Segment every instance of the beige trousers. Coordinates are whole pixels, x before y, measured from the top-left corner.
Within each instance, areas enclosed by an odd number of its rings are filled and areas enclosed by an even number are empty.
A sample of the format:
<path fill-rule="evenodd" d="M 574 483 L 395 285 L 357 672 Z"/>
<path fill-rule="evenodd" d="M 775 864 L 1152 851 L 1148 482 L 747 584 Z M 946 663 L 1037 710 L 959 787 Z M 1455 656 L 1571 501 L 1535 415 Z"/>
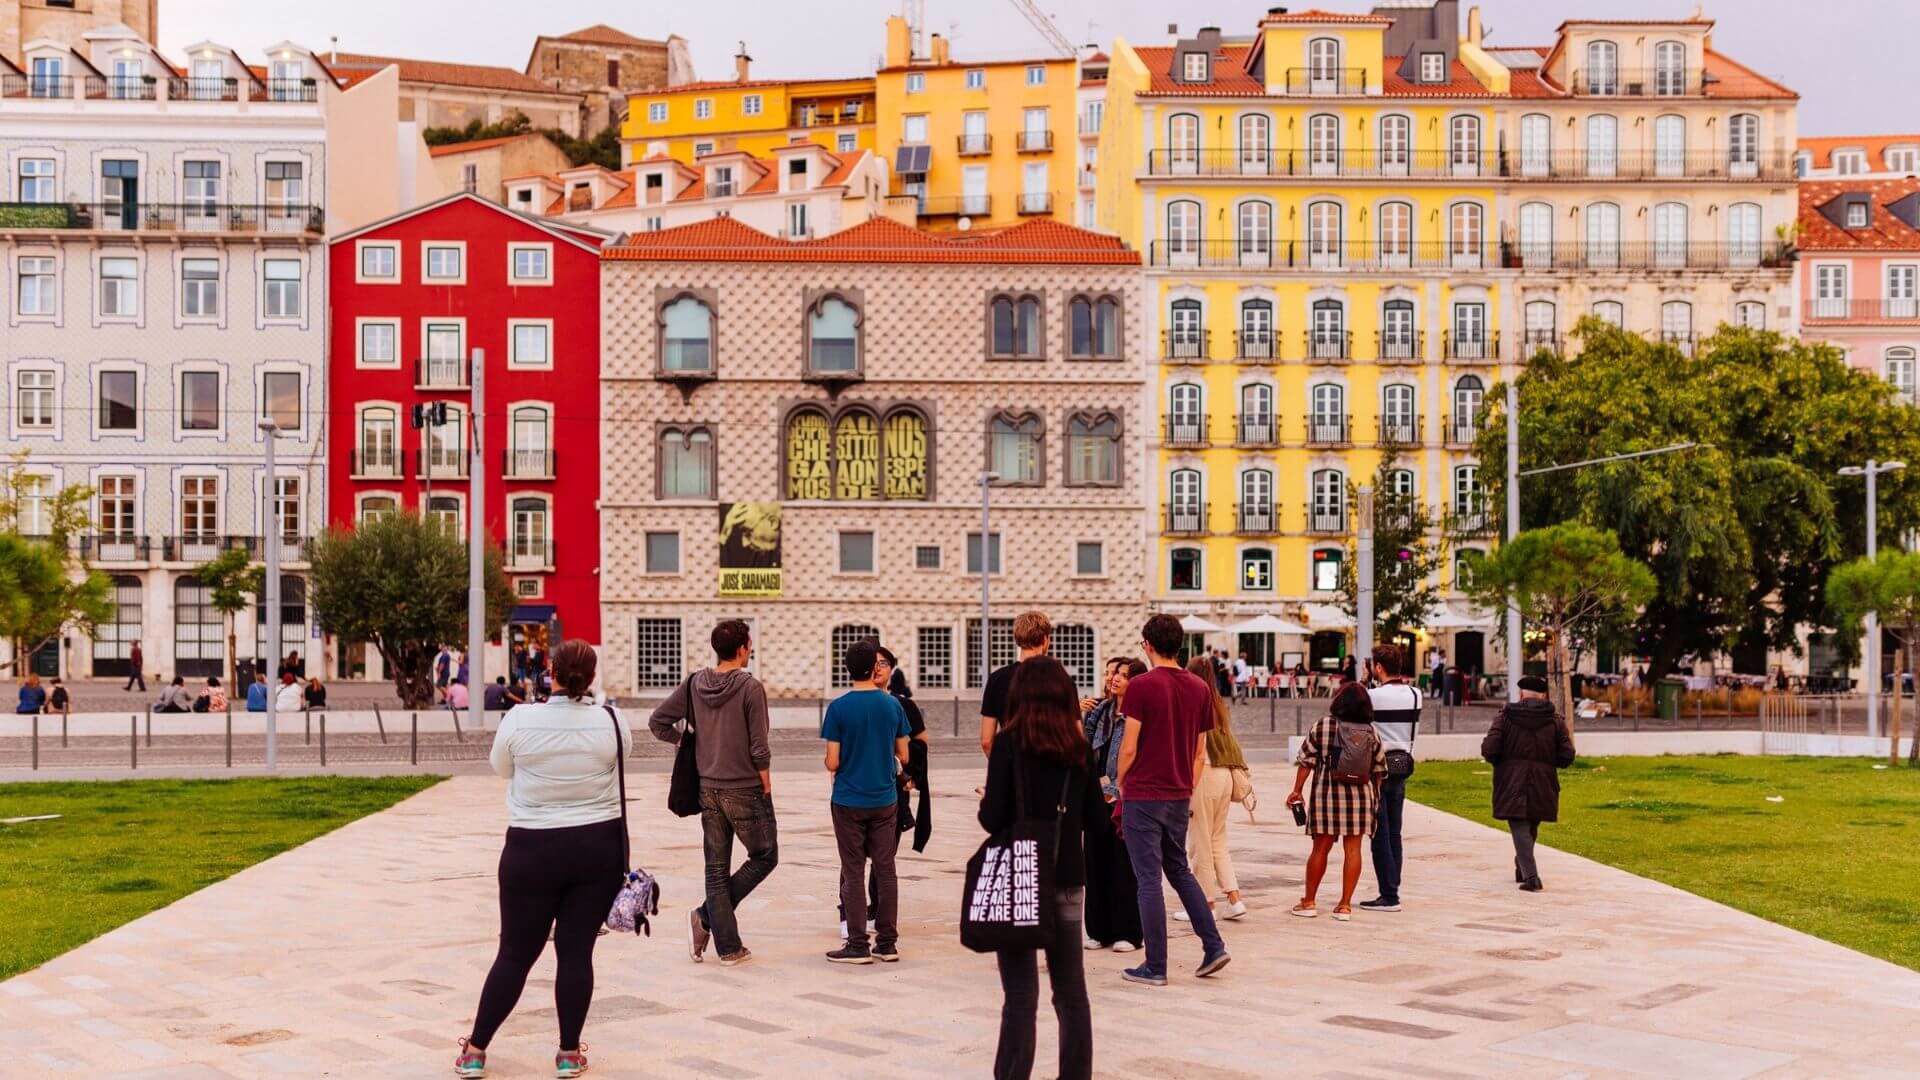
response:
<path fill-rule="evenodd" d="M 1239 889 L 1227 840 L 1228 815 L 1231 808 L 1232 779 L 1231 770 L 1223 767 L 1206 766 L 1191 798 L 1187 845 L 1190 864 L 1197 881 L 1210 899 Z"/>

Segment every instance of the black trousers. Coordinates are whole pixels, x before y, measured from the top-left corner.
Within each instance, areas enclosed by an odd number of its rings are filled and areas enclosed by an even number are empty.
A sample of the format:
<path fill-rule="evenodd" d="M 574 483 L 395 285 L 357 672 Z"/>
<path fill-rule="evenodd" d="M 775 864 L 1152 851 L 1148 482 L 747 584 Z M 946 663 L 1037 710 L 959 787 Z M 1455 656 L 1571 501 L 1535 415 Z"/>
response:
<path fill-rule="evenodd" d="M 1086 822 L 1085 845 L 1087 880 L 1085 895 L 1085 933 L 1092 940 L 1109 945 L 1124 940 L 1138 947 L 1143 939 L 1137 899 L 1138 887 L 1129 854 L 1110 817 L 1102 815 L 1098 820 L 1090 819 Z"/>
<path fill-rule="evenodd" d="M 742 948 L 735 909 L 778 866 L 777 828 L 771 796 L 760 789 L 701 789 L 706 899 L 700 910 L 702 920 L 711 932 L 719 957 L 736 955 Z M 733 844 L 736 835 L 746 848 L 747 860 L 736 870 L 731 867 Z"/>
<path fill-rule="evenodd" d="M 542 953 L 551 931 L 557 962 L 554 990 L 561 1050 L 577 1050 L 593 991 L 592 955 L 599 931 L 621 886 L 624 869 L 620 819 L 582 826 L 552 829 L 509 828 L 499 865 L 500 941 L 496 957 L 484 984 L 469 1042 L 484 1050 L 518 1001 L 530 970 Z"/>
<path fill-rule="evenodd" d="M 1092 1074 L 1092 1034 L 1090 1008 L 1084 974 L 1082 949 L 1081 889 L 1060 889 L 1056 895 L 1058 916 L 1052 941 L 1045 947 L 1053 1005 L 1059 1027 L 1059 1080 L 1087 1080 Z M 1031 1075 L 1035 1057 L 1038 987 L 1035 949 L 1007 950 L 996 953 L 1004 994 L 1000 1033 L 993 1074 L 996 1080 L 1023 1080 Z"/>

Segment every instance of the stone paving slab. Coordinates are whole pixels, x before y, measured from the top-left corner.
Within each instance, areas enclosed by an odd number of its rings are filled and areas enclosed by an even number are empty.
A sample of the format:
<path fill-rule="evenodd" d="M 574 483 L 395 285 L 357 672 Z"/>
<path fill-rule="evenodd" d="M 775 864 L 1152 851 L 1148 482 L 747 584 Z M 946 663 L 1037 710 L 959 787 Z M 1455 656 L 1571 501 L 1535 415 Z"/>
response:
<path fill-rule="evenodd" d="M 1920 1044 L 1920 975 L 1642 879 L 1549 849 L 1541 854 L 1547 893 L 1514 892 L 1506 836 L 1418 805 L 1408 809 L 1406 911 L 1338 922 L 1289 918 L 1308 845 L 1291 825 L 1236 813 L 1231 835 L 1251 915 L 1224 927 L 1235 961 L 1215 980 L 1192 979 L 1199 948 L 1189 932 L 1174 931 L 1172 986 L 1158 990 L 1121 983 L 1117 973 L 1138 955 L 1086 953 L 1094 1006 L 1097 1073 L 1114 1077 L 1315 1077 L 1363 1080 L 1394 1078 L 1672 1076 L 1719 1078 L 1913 1075 Z M 466 775 L 257 866 L 0 985 L 0 1077 L 93 1072 L 165 1080 L 280 1076 L 443 1077 L 492 955 L 503 783 Z M 797 768 L 776 773 L 783 864 L 743 909 L 743 931 L 757 958 L 739 969 L 688 963 L 682 924 L 701 881 L 698 825 L 664 812 L 665 776 L 632 775 L 634 852 L 662 880 L 666 899 L 654 938 L 602 938 L 589 1042 L 596 1076 L 713 1078 L 982 1076 L 990 1068 L 1000 997 L 993 961 L 961 950 L 954 930 L 961 866 L 980 834 L 971 817 L 978 767 L 936 769 L 936 833 L 927 853 L 902 856 L 903 963 L 845 969 L 820 958 L 834 942 L 836 872 L 822 775 Z M 552 961 L 544 958 L 490 1056 L 493 1077 L 551 1075 Z M 1048 1075 L 1056 1042 L 1043 1004 L 1038 1075 Z M 1262 766 L 1262 783 L 1278 797 L 1280 768 Z"/>

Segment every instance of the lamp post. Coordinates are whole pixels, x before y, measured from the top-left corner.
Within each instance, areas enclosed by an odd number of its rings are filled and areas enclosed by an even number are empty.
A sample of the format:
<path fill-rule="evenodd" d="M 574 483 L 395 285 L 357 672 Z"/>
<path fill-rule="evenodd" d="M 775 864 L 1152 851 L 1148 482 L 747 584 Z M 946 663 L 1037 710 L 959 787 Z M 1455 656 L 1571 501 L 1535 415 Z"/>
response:
<path fill-rule="evenodd" d="M 1369 662 L 1373 648 L 1375 593 L 1374 552 L 1374 492 L 1371 485 L 1361 485 L 1357 491 L 1356 605 L 1355 648 L 1359 665 Z"/>
<path fill-rule="evenodd" d="M 267 659 L 277 666 L 282 647 L 280 602 L 280 529 L 276 466 L 276 446 L 279 427 L 273 419 L 261 419 L 257 424 L 265 444 L 265 479 L 263 485 L 267 507 L 264 547 L 264 606 L 267 624 L 265 634 Z M 265 766 L 270 771 L 277 767 L 276 707 L 278 686 L 270 684 L 266 699 L 265 724 Z"/>
<path fill-rule="evenodd" d="M 991 674 L 990 643 L 990 589 L 991 559 L 990 498 L 992 485 L 1000 479 L 1000 474 L 988 471 L 978 475 L 981 493 L 982 523 L 980 547 L 981 595 L 981 634 L 980 673 L 983 695 Z"/>
<path fill-rule="evenodd" d="M 484 731 L 484 688 L 487 684 L 483 661 L 487 627 L 482 626 L 485 616 L 485 488 L 483 422 L 484 349 L 474 348 L 471 355 L 471 397 L 469 411 L 469 488 L 468 507 L 469 541 L 468 640 L 467 647 L 468 677 L 467 681 L 469 724 L 474 731 Z"/>
<path fill-rule="evenodd" d="M 1865 634 L 1867 647 L 1863 651 L 1867 700 L 1867 733 L 1870 739 L 1879 734 L 1880 636 L 1876 611 L 1868 611 L 1865 617 Z M 1877 557 L 1877 476 L 1905 469 L 1905 463 L 1901 461 L 1880 462 L 1870 458 L 1863 466 L 1850 466 L 1839 469 L 1838 474 L 1845 477 L 1864 476 L 1866 486 L 1866 556 L 1871 561 Z"/>

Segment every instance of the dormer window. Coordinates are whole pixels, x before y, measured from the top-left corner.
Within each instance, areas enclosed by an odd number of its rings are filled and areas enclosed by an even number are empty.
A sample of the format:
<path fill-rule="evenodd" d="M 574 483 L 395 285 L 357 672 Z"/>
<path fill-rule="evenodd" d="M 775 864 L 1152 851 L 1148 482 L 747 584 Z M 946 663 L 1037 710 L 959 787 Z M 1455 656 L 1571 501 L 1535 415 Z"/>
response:
<path fill-rule="evenodd" d="M 1886 168 L 1891 172 L 1906 174 L 1920 172 L 1920 149 L 1909 147 L 1887 149 L 1885 156 Z"/>
<path fill-rule="evenodd" d="M 1182 55 L 1182 81 L 1190 83 L 1205 83 L 1209 81 L 1209 57 L 1207 53 L 1199 51 L 1189 51 Z"/>
<path fill-rule="evenodd" d="M 1421 53 L 1419 73 L 1420 81 L 1424 83 L 1443 83 L 1447 81 L 1447 66 L 1445 53 Z"/>
<path fill-rule="evenodd" d="M 1863 202 L 1854 202 L 1848 204 L 1845 209 L 1845 227 L 1851 229 L 1863 229 L 1869 226 L 1869 207 Z"/>
<path fill-rule="evenodd" d="M 1866 172 L 1866 157 L 1863 151 L 1855 150 L 1837 151 L 1833 154 L 1834 168 L 1836 175 L 1854 175 Z"/>
<path fill-rule="evenodd" d="M 731 197 L 734 193 L 734 180 L 732 166 L 720 166 L 713 169 L 711 173 L 710 194 L 714 197 Z"/>
<path fill-rule="evenodd" d="M 794 159 L 787 162 L 788 184 L 788 190 L 805 190 L 807 186 L 808 166 L 805 159 Z"/>

